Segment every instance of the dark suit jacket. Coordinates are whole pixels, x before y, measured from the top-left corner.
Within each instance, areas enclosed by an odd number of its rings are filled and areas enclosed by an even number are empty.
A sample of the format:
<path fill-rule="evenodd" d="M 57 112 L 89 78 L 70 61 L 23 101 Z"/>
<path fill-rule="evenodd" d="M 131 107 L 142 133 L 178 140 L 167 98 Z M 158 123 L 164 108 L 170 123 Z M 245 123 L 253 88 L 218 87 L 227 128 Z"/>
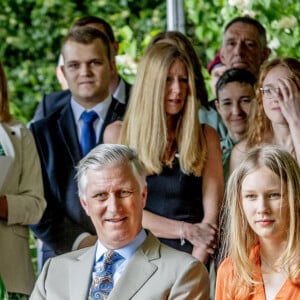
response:
<path fill-rule="evenodd" d="M 33 118 L 31 122 L 35 122 L 53 113 L 58 110 L 59 110 L 67 104 L 71 96 L 71 94 L 70 90 L 63 90 L 61 91 L 57 91 L 43 96 L 43 98 L 37 107 Z M 129 100 L 131 85 L 129 84 L 121 78 L 121 80 L 123 80 L 125 84 L 125 96 L 126 106 Z"/>
<path fill-rule="evenodd" d="M 206 268 L 195 258 L 188 254 L 174 249 L 162 244 L 149 232 L 146 240 L 138 249 L 129 262 L 119 280 L 109 295 L 108 300 L 174 300 L 209 300 L 209 281 Z M 96 247 L 95 246 L 70 253 L 48 260 L 44 267 L 42 272 L 37 281 L 30 300 L 43 300 L 41 299 L 54 300 L 58 299 L 63 300 L 71 299 L 74 300 L 80 300 L 87 299 L 94 260 Z"/>
<path fill-rule="evenodd" d="M 70 90 L 60 90 L 62 91 L 57 91 L 49 94 L 45 94 L 35 110 L 34 116 L 31 122 L 35 122 L 53 113 L 58 110 L 59 110 L 67 104 L 71 96 L 71 94 Z"/>
<path fill-rule="evenodd" d="M 84 232 L 95 234 L 95 230 L 90 220 L 86 215 L 80 204 L 77 192 L 77 186 L 75 178 L 75 168 L 82 156 L 74 119 L 69 97 L 68 103 L 62 109 L 58 110 L 49 116 L 31 124 L 30 128 L 34 136 L 41 162 L 45 195 L 47 202 L 47 208 L 41 220 L 38 224 L 30 226 L 35 235 L 43 241 L 43 251 L 50 250 L 55 251 L 50 256 L 56 255 L 70 251 L 73 243 L 78 235 Z M 125 106 L 113 98 L 102 129 L 99 143 L 102 143 L 102 137 L 105 126 L 114 120 L 122 118 L 125 111 Z"/>

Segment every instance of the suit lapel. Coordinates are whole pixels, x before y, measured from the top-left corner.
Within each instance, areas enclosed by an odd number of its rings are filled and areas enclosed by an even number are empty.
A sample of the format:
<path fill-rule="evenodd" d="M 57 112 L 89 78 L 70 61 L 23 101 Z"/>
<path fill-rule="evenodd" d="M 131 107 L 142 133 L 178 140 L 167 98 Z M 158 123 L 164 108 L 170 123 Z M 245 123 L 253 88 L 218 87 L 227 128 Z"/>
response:
<path fill-rule="evenodd" d="M 82 158 L 81 150 L 80 145 L 78 139 L 77 131 L 77 127 L 74 118 L 73 113 L 70 102 L 61 110 L 60 118 L 59 116 L 58 121 L 58 128 L 64 144 L 68 151 L 70 156 L 75 164 Z M 125 113 L 126 107 L 125 105 L 117 101 L 113 97 L 111 103 L 105 118 L 103 126 L 102 126 L 99 138 L 99 144 L 103 143 L 103 135 L 105 127 L 109 124 L 117 120 L 122 120 Z"/>
<path fill-rule="evenodd" d="M 127 299 L 131 299 L 144 285 L 153 275 L 157 270 L 158 266 L 150 261 L 159 259 L 160 255 L 159 251 L 160 247 L 159 241 L 149 232 L 147 238 L 140 248 L 136 252 L 127 266 L 120 278 L 115 287 L 112 291 L 108 299 L 111 300 Z"/>
<path fill-rule="evenodd" d="M 77 132 L 77 126 L 76 126 L 72 110 L 70 103 L 67 104 L 65 108 L 61 111 L 61 114 L 57 122 L 58 122 L 58 126 L 59 132 L 62 137 L 62 140 L 72 159 L 74 165 L 76 165 L 78 161 L 82 158 L 81 150 L 78 139 Z"/>
<path fill-rule="evenodd" d="M 76 299 L 80 300 L 81 299 L 87 299 L 89 290 L 91 277 L 95 254 L 96 246 L 93 246 L 81 255 L 75 258 L 75 262 L 71 261 L 69 268 L 70 275 L 69 278 L 69 291 L 70 299 L 76 300 Z"/>
<path fill-rule="evenodd" d="M 130 97 L 130 93 L 131 89 L 132 86 L 124 80 L 125 86 L 125 98 L 126 104 L 127 106 Z"/>

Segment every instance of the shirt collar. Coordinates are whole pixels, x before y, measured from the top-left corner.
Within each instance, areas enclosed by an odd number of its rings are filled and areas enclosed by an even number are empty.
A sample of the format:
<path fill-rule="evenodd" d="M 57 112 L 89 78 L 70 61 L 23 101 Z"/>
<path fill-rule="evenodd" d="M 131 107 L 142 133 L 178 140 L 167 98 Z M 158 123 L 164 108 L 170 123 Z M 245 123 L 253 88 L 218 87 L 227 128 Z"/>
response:
<path fill-rule="evenodd" d="M 145 240 L 147 236 L 147 235 L 144 229 L 142 229 L 138 235 L 128 244 L 121 248 L 114 250 L 117 252 L 126 260 L 128 260 L 133 256 L 136 251 L 142 244 Z M 96 262 L 102 257 L 105 252 L 109 250 L 98 240 L 97 243 L 97 247 L 95 259 Z"/>
<path fill-rule="evenodd" d="M 102 120 L 105 120 L 108 110 L 112 101 L 112 98 L 110 94 L 106 99 L 96 105 L 92 108 L 90 109 L 86 109 L 75 100 L 73 99 L 75 98 L 71 97 L 71 108 L 72 108 L 75 119 L 76 123 L 77 122 L 80 120 L 81 116 L 84 111 L 89 111 L 94 110 Z"/>

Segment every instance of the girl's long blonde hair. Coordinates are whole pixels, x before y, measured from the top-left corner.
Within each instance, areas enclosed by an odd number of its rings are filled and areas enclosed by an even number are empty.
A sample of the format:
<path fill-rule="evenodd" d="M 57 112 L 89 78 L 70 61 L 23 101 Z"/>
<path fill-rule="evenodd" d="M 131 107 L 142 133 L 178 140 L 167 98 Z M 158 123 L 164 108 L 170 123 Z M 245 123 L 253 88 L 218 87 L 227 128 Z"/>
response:
<path fill-rule="evenodd" d="M 300 275 L 300 208 L 300 169 L 298 164 L 288 152 L 275 146 L 268 146 L 264 147 L 258 147 L 251 150 L 229 178 L 221 220 L 223 231 L 221 246 L 222 257 L 230 257 L 232 261 L 234 270 L 234 277 L 232 283 L 231 291 L 228 296 L 228 299 L 249 299 L 242 296 L 251 294 L 253 285 L 262 283 L 257 282 L 253 279 L 254 275 L 258 270 L 254 260 L 249 258 L 251 249 L 258 244 L 258 237 L 249 225 L 242 207 L 241 192 L 242 184 L 246 176 L 261 167 L 265 166 L 277 175 L 280 179 L 282 183 L 282 189 L 286 191 L 285 193 L 289 207 L 289 226 L 287 229 L 287 241 L 286 248 L 275 263 L 276 267 L 285 269 L 288 273 L 290 279 L 295 285 L 300 285 L 299 277 Z"/>

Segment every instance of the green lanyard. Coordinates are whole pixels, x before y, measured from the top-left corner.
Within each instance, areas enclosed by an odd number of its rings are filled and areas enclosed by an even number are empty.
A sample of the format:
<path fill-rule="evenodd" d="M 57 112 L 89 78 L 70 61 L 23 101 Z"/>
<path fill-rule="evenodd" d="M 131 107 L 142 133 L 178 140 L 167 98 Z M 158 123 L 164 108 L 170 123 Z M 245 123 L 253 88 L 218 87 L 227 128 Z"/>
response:
<path fill-rule="evenodd" d="M 2 280 L 1 275 L 0 277 L 0 300 L 6 300 L 8 299 L 6 291 L 6 289 Z"/>
<path fill-rule="evenodd" d="M 6 155 L 2 146 L 0 142 L 0 156 L 5 156 Z"/>

